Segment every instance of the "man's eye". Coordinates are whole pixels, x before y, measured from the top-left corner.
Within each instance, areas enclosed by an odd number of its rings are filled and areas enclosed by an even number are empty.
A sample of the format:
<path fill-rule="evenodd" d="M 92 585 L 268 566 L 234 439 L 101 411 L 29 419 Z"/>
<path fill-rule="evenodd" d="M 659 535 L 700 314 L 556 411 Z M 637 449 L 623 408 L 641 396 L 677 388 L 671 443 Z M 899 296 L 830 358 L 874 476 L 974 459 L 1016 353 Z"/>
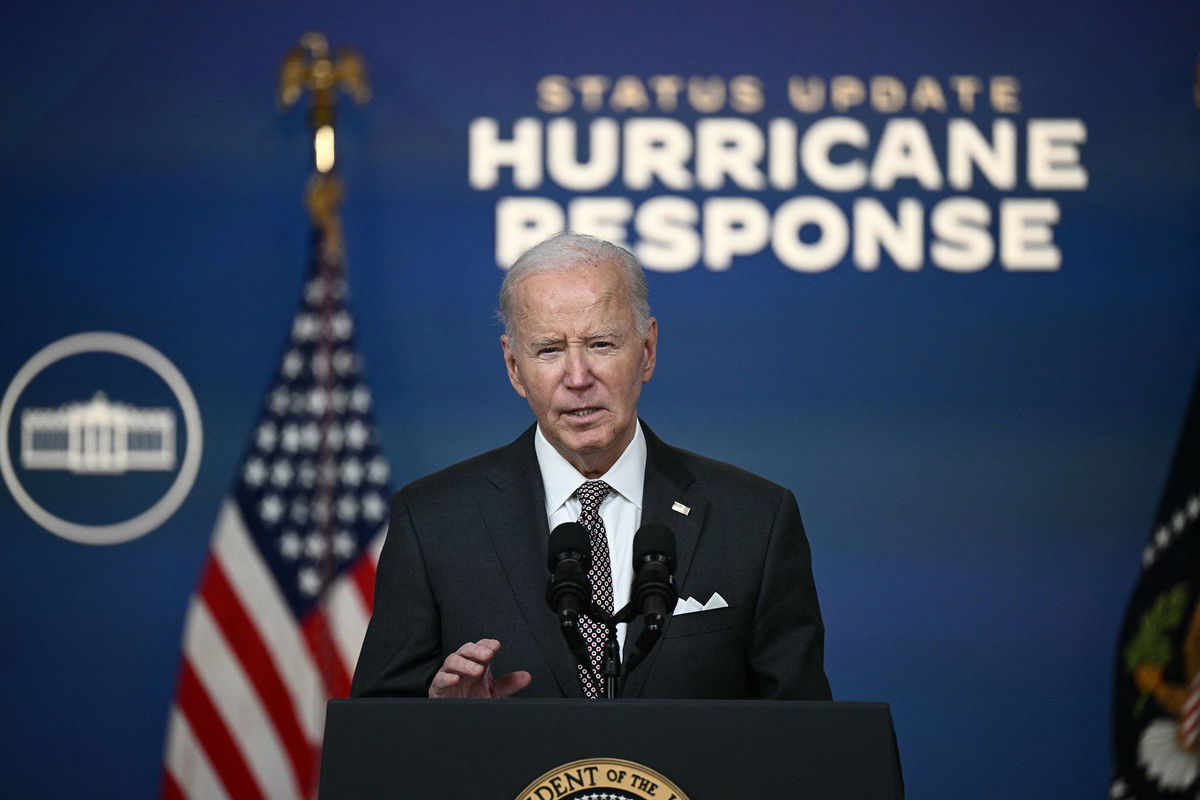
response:
<path fill-rule="evenodd" d="M 538 356 L 544 356 L 553 355 L 559 352 L 561 348 L 548 346 L 540 348 L 536 351 Z"/>
<path fill-rule="evenodd" d="M 592 344 L 593 349 L 611 349 L 613 346 L 613 342 L 603 341 L 599 341 Z"/>

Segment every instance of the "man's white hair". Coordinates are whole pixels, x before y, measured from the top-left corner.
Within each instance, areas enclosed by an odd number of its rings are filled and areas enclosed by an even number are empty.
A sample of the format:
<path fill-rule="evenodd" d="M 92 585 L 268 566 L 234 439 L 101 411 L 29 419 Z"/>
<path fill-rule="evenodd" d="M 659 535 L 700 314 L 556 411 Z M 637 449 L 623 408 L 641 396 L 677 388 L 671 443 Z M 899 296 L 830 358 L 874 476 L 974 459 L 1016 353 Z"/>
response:
<path fill-rule="evenodd" d="M 513 300 L 516 288 L 523 279 L 531 275 L 602 263 L 611 263 L 621 268 L 624 278 L 626 294 L 633 315 L 635 328 L 641 337 L 645 336 L 649 327 L 650 312 L 648 300 L 648 289 L 643 268 L 635 256 L 628 250 L 593 236 L 566 231 L 554 235 L 536 245 L 520 256 L 507 272 L 500 288 L 498 316 L 504 325 L 506 335 L 511 339 L 513 335 Z"/>

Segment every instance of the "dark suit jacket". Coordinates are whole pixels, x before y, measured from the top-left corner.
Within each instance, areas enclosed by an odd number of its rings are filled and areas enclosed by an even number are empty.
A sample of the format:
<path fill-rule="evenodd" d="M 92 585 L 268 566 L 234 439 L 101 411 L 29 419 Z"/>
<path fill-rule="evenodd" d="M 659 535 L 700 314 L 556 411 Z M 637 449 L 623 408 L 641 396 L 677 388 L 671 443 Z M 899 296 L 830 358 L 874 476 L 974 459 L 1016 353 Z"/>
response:
<path fill-rule="evenodd" d="M 389 533 L 379 562 L 373 614 L 354 676 L 352 696 L 426 696 L 429 683 L 447 655 L 466 642 L 493 637 L 503 645 L 492 663 L 496 676 L 520 669 L 531 671 L 534 680 L 519 697 L 582 697 L 575 665 L 546 601 L 548 524 L 532 426 L 515 442 L 419 480 L 394 495 Z M 643 424 L 648 450 L 641 523 L 661 522 L 676 534 L 678 563 L 675 579 L 680 596 L 704 603 L 718 591 L 730 607 L 668 618 L 662 637 L 645 661 L 625 678 L 624 697 L 831 699 L 823 667 L 823 627 L 811 571 L 809 548 L 792 492 L 737 468 L 665 445 Z M 626 645 L 630 647 L 643 626 L 635 620 L 627 632 Z M 691 509 L 686 515 L 672 509 L 676 501 Z"/>

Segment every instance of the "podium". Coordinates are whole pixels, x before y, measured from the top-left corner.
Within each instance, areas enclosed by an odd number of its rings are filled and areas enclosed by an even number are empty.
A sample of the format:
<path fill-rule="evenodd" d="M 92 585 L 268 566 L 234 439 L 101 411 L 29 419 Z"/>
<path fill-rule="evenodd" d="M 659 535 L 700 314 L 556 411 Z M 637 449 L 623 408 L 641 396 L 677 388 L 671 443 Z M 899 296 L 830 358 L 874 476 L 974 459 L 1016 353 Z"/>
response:
<path fill-rule="evenodd" d="M 592 797 L 710 800 L 776 800 L 784 798 L 823 800 L 897 800 L 903 797 L 903 783 L 889 708 L 886 704 L 774 701 L 628 700 L 440 700 L 390 699 L 332 700 L 328 706 L 319 800 L 422 800 L 439 797 L 478 800 L 569 800 Z"/>

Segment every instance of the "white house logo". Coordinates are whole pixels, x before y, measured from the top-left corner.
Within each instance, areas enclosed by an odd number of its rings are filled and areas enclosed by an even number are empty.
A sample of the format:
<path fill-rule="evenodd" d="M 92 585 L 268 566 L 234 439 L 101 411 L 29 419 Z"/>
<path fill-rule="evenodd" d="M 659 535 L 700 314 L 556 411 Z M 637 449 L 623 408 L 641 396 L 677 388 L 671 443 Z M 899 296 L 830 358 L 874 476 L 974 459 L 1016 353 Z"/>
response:
<path fill-rule="evenodd" d="M 17 372 L 0 402 L 0 432 L 4 436 L 0 452 L 0 473 L 18 505 L 39 525 L 64 538 L 86 544 L 114 544 L 137 538 L 157 528 L 177 510 L 190 491 L 198 471 L 202 448 L 202 431 L 198 405 L 181 372 L 156 349 L 132 337 L 114 333 L 94 332 L 67 337 L 40 350 Z M 20 412 L 19 459 L 28 484 L 32 474 L 58 472 L 85 482 L 91 476 L 127 476 L 131 473 L 177 473 L 165 492 L 141 511 L 121 521 L 100 524 L 71 521 L 47 509 L 22 481 L 12 461 L 10 428 L 20 398 L 33 381 L 48 368 L 73 357 L 102 353 L 122 357 L 151 371 L 171 392 L 179 408 L 137 405 L 127 396 L 111 397 L 102 389 L 91 387 L 80 394 L 54 406 L 25 407 Z M 61 502 L 66 498 L 78 505 L 81 486 L 62 486 L 50 494 Z M 184 440 L 182 460 L 177 455 L 178 416 L 182 416 Z M 125 380 L 117 382 L 122 392 L 135 391 Z"/>
<path fill-rule="evenodd" d="M 137 408 L 124 404 L 110 402 L 104 392 L 98 391 L 89 403 L 70 403 L 55 409 L 25 409 L 21 416 L 21 462 L 24 469 L 67 470 L 75 473 L 120 474 L 130 471 L 169 471 L 175 468 L 175 413 L 169 408 Z"/>

